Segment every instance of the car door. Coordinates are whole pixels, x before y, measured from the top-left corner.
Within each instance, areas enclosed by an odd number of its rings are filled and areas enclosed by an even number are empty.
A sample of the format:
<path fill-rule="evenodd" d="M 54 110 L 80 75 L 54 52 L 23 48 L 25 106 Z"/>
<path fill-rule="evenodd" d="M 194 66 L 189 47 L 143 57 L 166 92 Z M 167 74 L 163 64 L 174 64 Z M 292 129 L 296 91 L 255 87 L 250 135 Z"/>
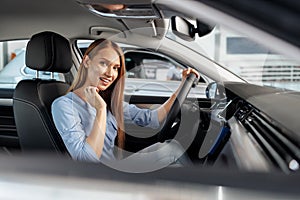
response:
<path fill-rule="evenodd" d="M 24 40 L 19 41 L 10 41 L 0 42 L 0 105 L 0 145 L 1 151 L 9 152 L 11 150 L 16 150 L 20 149 L 16 127 L 14 119 L 13 108 L 13 96 L 14 90 L 17 84 L 22 78 L 23 74 L 21 69 L 25 66 L 25 52 L 24 48 L 28 42 Z"/>
<path fill-rule="evenodd" d="M 141 108 L 146 108 L 155 109 L 165 102 L 172 94 L 176 90 L 180 83 L 180 80 L 167 80 L 167 75 L 169 70 L 176 67 L 175 65 L 180 66 L 178 70 L 179 73 L 184 68 L 165 56 L 151 51 L 140 49 L 125 49 L 126 74 L 124 97 L 126 102 L 136 105 Z M 157 134 L 160 130 L 142 127 L 132 124 L 125 124 L 126 136 L 126 149 L 130 151 L 137 151 L 156 142 L 157 142 Z"/>
<path fill-rule="evenodd" d="M 141 108 L 145 108 L 156 109 L 168 99 L 178 88 L 181 82 L 181 73 L 183 69 L 189 67 L 176 62 L 175 60 L 168 56 L 159 52 L 140 49 L 124 49 L 126 63 L 127 75 L 125 83 L 125 100 L 131 104 L 134 104 Z M 157 139 L 157 135 L 162 127 L 158 129 L 154 129 L 142 127 L 132 124 L 125 124 L 126 136 L 126 149 L 134 152 L 144 148 L 158 141 Z M 186 105 L 181 108 L 181 111 L 171 129 L 171 136 L 175 137 L 179 128 L 181 120 L 180 120 L 182 112 L 186 113 L 193 103 L 199 105 L 200 103 L 202 107 L 210 108 L 211 100 L 206 98 L 205 93 L 205 89 L 207 84 L 205 79 L 201 78 L 198 84 L 196 84 L 194 88 L 192 88 L 188 96 Z"/>

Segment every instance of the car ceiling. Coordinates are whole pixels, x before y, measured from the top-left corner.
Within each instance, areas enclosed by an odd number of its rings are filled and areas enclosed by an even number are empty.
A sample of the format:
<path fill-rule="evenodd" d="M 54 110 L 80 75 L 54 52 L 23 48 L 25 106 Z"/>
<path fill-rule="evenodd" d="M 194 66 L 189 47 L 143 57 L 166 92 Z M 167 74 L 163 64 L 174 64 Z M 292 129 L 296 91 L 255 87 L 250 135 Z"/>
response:
<path fill-rule="evenodd" d="M 196 8 L 183 9 L 185 5 L 184 1 L 179 1 L 174 4 L 170 0 L 66 0 L 26 0 L 22 1 L 18 0 L 1 0 L 0 13 L 0 23 L 1 27 L 0 36 L 0 41 L 15 39 L 28 39 L 35 33 L 48 30 L 59 33 L 70 39 L 75 38 L 97 38 L 103 32 L 116 34 L 116 31 L 134 33 L 132 39 L 129 43 L 143 45 L 144 47 L 159 46 L 159 40 L 166 34 L 167 21 L 160 19 L 156 19 L 154 24 L 148 23 L 152 21 L 148 19 L 120 19 L 97 16 L 77 2 L 92 3 L 108 3 L 149 4 L 153 1 L 157 7 L 165 8 L 166 4 L 170 10 L 174 9 L 187 14 L 193 12 L 195 16 L 208 17 L 219 23 L 224 23 L 235 30 L 245 33 L 245 28 L 234 27 L 234 23 L 230 21 L 226 22 L 216 16 L 209 15 L 209 10 L 203 10 L 203 5 L 198 8 L 198 4 L 208 5 L 212 8 L 215 8 L 239 19 L 251 26 L 260 28 L 270 34 L 262 36 L 261 32 L 256 32 L 257 37 L 253 37 L 256 41 L 264 43 L 266 39 L 273 42 L 268 42 L 270 48 L 278 49 L 280 53 L 286 54 L 289 50 L 289 56 L 299 61 L 299 55 L 300 49 L 299 38 L 300 32 L 298 24 L 300 20 L 300 4 L 295 1 L 289 0 L 285 0 L 263 1 L 255 0 L 255 3 L 251 1 L 251 6 L 247 3 L 243 1 L 220 0 L 216 1 L 204 0 L 198 0 Z M 274 35 L 287 43 L 278 42 L 274 43 L 274 39 L 268 39 Z M 163 12 L 163 16 L 169 16 L 168 9 Z M 153 31 L 152 24 L 157 27 L 156 31 Z M 147 37 L 137 38 L 139 35 Z M 158 43 L 153 46 L 154 41 Z M 202 8 L 202 12 L 198 11 Z M 285 48 L 281 47 L 285 44 Z M 170 13 L 175 14 L 171 11 Z"/>
<path fill-rule="evenodd" d="M 0 10 L 0 26 L 1 24 L 0 40 L 4 41 L 5 40 L 20 38 L 24 39 L 29 38 L 35 33 L 47 30 L 58 32 L 68 38 L 91 38 L 90 31 L 91 27 L 97 27 L 101 32 L 101 27 L 107 27 L 118 30 L 123 31 L 130 29 L 136 29 L 142 27 L 150 27 L 147 19 L 138 19 L 132 20 L 111 18 L 98 16 L 90 12 L 75 0 L 49 0 L 44 1 L 38 0 L 26 0 L 22 1 L 16 0 L 2 0 Z M 158 20 L 157 26 L 164 26 L 163 20 Z M 137 2 L 144 2 L 149 3 L 149 1 L 142 0 Z M 112 3 L 117 1 L 106 1 Z M 98 2 L 97 0 L 92 2 Z M 134 1 L 130 2 L 134 4 Z"/>
<path fill-rule="evenodd" d="M 142 27 L 150 27 L 147 20 L 143 19 L 139 20 L 116 19 L 97 16 L 89 11 L 77 2 L 92 3 L 101 3 L 105 2 L 109 3 L 144 4 L 150 4 L 152 0 L 63 0 L 26 0 L 22 1 L 18 0 L 1 0 L 0 15 L 0 26 L 1 24 L 0 40 L 7 40 L 17 38 L 28 38 L 35 33 L 45 30 L 52 30 L 62 34 L 68 38 L 83 37 L 89 37 L 90 27 L 96 26 L 101 27 L 108 27 L 122 31 L 130 29 L 136 29 Z M 263 1 L 257 0 L 252 1 L 226 0 L 213 1 L 203 0 L 198 1 L 209 5 L 232 15 L 266 31 L 276 35 L 294 45 L 300 46 L 300 39 L 299 41 L 300 29 L 298 23 L 300 19 L 300 3 L 296 1 L 286 0 Z M 156 26 L 162 27 L 166 26 L 163 21 L 157 19 Z M 154 2 L 160 2 L 159 0 Z"/>

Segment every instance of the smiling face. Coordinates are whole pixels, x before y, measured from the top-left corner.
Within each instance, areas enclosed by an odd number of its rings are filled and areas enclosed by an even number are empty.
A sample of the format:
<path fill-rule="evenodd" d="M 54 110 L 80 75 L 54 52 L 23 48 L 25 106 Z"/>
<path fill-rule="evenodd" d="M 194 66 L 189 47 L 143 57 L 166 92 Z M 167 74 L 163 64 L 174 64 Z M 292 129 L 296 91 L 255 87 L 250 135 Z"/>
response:
<path fill-rule="evenodd" d="M 121 65 L 120 63 L 120 59 L 118 54 L 113 48 L 107 47 L 105 48 L 100 50 L 91 58 L 87 55 L 84 59 L 84 65 L 87 69 L 87 79 L 85 85 L 89 86 L 93 86 L 97 87 L 100 91 L 103 91 L 107 89 L 117 78 L 119 73 L 119 69 Z"/>

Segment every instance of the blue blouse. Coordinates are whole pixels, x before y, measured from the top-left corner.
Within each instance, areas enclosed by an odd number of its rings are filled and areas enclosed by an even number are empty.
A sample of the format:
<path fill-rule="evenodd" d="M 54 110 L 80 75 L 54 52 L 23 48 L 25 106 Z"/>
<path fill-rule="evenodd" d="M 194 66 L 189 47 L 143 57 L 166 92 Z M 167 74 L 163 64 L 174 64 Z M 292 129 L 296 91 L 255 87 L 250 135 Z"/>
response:
<path fill-rule="evenodd" d="M 52 112 L 54 123 L 64 142 L 68 151 L 73 159 L 77 160 L 98 162 L 101 161 L 111 161 L 115 159 L 114 150 L 115 144 L 114 144 L 117 133 L 117 123 L 115 118 L 110 111 L 107 111 L 106 134 L 104 140 L 104 146 L 99 160 L 94 151 L 86 141 L 86 139 L 89 135 L 93 126 L 96 114 L 96 109 L 88 103 L 83 100 L 73 92 L 70 92 L 65 95 L 56 99 L 52 104 Z M 125 102 L 123 103 L 124 117 L 124 123 L 133 123 L 141 126 L 154 128 L 158 128 L 159 124 L 157 110 L 141 109 L 131 104 Z"/>

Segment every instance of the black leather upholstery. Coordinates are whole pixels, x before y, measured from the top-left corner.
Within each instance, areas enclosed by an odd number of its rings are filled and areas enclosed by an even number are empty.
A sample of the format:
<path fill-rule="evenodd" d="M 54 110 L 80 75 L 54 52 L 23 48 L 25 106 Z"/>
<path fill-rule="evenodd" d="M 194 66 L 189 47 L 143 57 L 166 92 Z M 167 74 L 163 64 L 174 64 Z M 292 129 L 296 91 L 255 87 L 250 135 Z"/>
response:
<path fill-rule="evenodd" d="M 26 65 L 32 69 L 35 69 L 41 71 L 58 72 L 65 73 L 69 71 L 72 64 L 70 47 L 68 41 L 62 36 L 52 32 L 43 32 L 32 36 L 31 40 L 28 42 L 26 52 Z"/>
<path fill-rule="evenodd" d="M 34 79 L 32 80 L 23 80 L 18 83 L 14 93 L 13 104 L 16 126 L 22 151 L 37 150 L 61 152 L 65 153 L 67 151 L 63 142 L 53 122 L 51 112 L 51 104 L 56 98 L 65 94 L 69 86 L 67 83 L 54 80 L 48 80 Z M 58 72 L 68 72 L 72 65 L 72 60 L 70 46 L 68 40 L 58 34 L 51 32 L 43 32 L 37 34 L 32 37 L 27 46 L 26 53 L 26 65 L 31 68 L 45 71 Z"/>

